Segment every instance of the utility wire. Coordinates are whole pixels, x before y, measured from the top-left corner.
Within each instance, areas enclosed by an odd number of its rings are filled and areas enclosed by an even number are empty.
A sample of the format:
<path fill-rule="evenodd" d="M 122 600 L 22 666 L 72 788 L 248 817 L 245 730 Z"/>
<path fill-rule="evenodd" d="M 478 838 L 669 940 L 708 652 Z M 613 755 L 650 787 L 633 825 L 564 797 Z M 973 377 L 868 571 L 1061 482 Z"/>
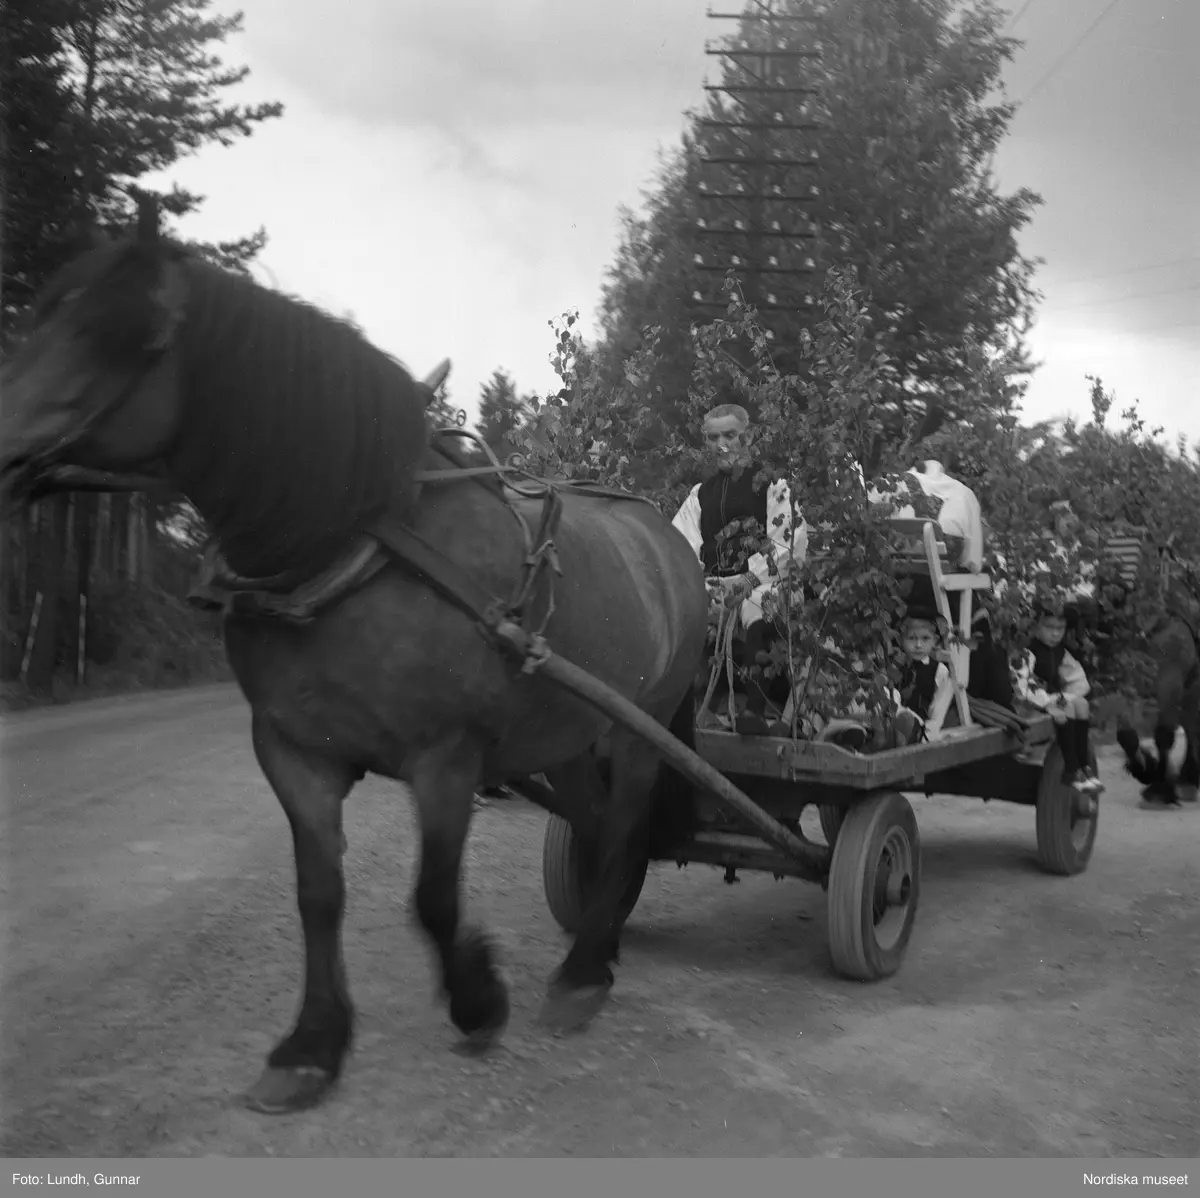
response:
<path fill-rule="evenodd" d="M 1066 312 L 1097 307 L 1101 307 L 1140 300 L 1190 293 L 1200 291 L 1200 285 L 1194 284 L 1188 287 L 1170 290 L 1162 290 L 1151 293 L 1145 293 L 1138 295 L 1118 297 L 1110 299 L 1079 304 L 1072 304 L 1055 310 L 1059 312 Z"/>
<path fill-rule="evenodd" d="M 1158 263 L 1141 265 L 1110 272 L 1063 281 L 1059 286 L 1068 286 L 1112 277 L 1170 267 L 1178 265 L 1182 266 L 1200 261 L 1200 256 L 1186 257 Z"/>
<path fill-rule="evenodd" d="M 1032 97 L 1058 70 L 1120 2 L 1120 0 L 1110 0 L 1109 4 L 1087 28 L 1083 33 L 1056 61 L 1052 66 L 1031 88 L 1020 103 L 1025 105 Z"/>
<path fill-rule="evenodd" d="M 1007 24 L 1007 28 L 1013 28 L 1032 4 L 1033 0 L 1025 0 L 1025 2 L 1015 15 L 1011 16 Z"/>

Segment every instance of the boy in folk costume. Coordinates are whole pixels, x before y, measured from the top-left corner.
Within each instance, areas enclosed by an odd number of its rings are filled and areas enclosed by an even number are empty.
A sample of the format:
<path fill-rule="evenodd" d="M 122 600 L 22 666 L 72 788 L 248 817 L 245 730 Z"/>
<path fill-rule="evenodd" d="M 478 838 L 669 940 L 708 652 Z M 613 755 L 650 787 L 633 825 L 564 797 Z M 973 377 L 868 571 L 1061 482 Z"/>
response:
<path fill-rule="evenodd" d="M 739 603 L 747 665 L 759 664 L 780 635 L 763 613 L 763 601 L 774 589 L 778 579 L 771 577 L 767 553 L 752 553 L 745 565 L 737 565 L 740 548 L 736 534 L 723 541 L 717 535 L 732 522 L 753 519 L 759 532 L 770 535 L 769 553 L 782 577 L 790 561 L 803 561 L 807 546 L 807 529 L 802 518 L 793 532 L 790 492 L 786 481 L 755 485 L 756 466 L 746 443 L 750 415 L 739 405 L 723 404 L 706 413 L 702 427 L 708 451 L 717 468 L 712 476 L 693 487 L 675 516 L 672 524 L 684 535 L 702 563 L 712 591 L 719 600 Z M 765 712 L 769 696 L 786 697 L 789 688 L 786 678 L 763 682 L 753 677 L 748 681 L 746 708 L 737 721 L 738 732 L 764 736 L 769 730 Z"/>
<path fill-rule="evenodd" d="M 1081 793 L 1098 793 L 1104 789 L 1092 765 L 1089 739 L 1090 713 L 1086 698 L 1091 688 L 1083 668 L 1062 643 L 1066 630 L 1066 619 L 1056 607 L 1044 602 L 1035 609 L 1037 621 L 1033 639 L 1017 672 L 1016 691 L 1019 698 L 1053 717 L 1057 741 L 1064 759 L 1063 782 Z"/>
<path fill-rule="evenodd" d="M 901 644 L 907 659 L 898 690 L 892 694 L 900 707 L 894 720 L 900 744 L 911 744 L 921 739 L 931 706 L 938 690 L 950 677 L 949 670 L 939 651 L 939 639 L 935 611 L 921 607 L 911 607 L 901 628 Z"/>

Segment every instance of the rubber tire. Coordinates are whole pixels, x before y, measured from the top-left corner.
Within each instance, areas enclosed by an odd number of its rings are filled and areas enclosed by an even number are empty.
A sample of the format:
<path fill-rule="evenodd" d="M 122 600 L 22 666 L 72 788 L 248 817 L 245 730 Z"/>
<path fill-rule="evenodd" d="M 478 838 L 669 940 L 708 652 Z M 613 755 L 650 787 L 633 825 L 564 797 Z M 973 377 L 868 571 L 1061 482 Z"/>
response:
<path fill-rule="evenodd" d="M 585 856 L 582 844 L 568 821 L 557 815 L 550 815 L 546 825 L 543 848 L 543 886 L 548 907 L 554 919 L 566 933 L 576 935 L 588 903 L 588 889 L 593 884 L 593 871 Z M 648 858 L 642 858 L 618 908 L 619 921 L 622 925 L 632 912 L 640 896 L 648 870 Z"/>
<path fill-rule="evenodd" d="M 824 804 L 818 806 L 818 810 L 820 826 L 827 844 L 831 849 L 835 846 L 838 834 L 845 820 L 845 808 L 836 804 Z"/>
<path fill-rule="evenodd" d="M 1060 876 L 1074 876 L 1085 870 L 1091 858 L 1098 828 L 1099 796 L 1093 796 L 1097 802 L 1097 809 L 1082 845 L 1074 844 L 1070 819 L 1074 791 L 1061 782 L 1063 759 L 1058 745 L 1054 743 L 1046 754 L 1039 779 L 1036 812 L 1037 862 L 1046 872 Z M 1093 751 L 1089 762 L 1096 769 L 1096 759 Z"/>
<path fill-rule="evenodd" d="M 835 970 L 843 976 L 856 981 L 875 981 L 893 975 L 902 964 L 915 921 L 920 895 L 921 865 L 920 837 L 914 810 L 908 800 L 898 792 L 881 792 L 864 798 L 847 809 L 833 851 L 829 879 L 827 914 L 829 946 Z M 900 832 L 908 843 L 911 856 L 909 893 L 899 932 L 892 945 L 882 946 L 876 937 L 873 915 L 874 893 L 867 877 L 874 878 L 881 851 L 893 832 Z"/>

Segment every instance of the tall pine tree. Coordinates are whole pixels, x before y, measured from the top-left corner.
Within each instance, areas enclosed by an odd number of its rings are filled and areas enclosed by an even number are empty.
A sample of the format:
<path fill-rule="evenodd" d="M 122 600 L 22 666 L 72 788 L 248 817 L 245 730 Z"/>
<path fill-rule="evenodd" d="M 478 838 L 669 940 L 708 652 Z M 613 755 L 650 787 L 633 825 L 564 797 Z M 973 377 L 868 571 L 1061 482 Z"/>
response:
<path fill-rule="evenodd" d="M 816 147 L 819 161 L 808 174 L 819 193 L 793 215 L 798 226 L 813 218 L 821 231 L 813 254 L 822 267 L 853 267 L 869 295 L 867 316 L 875 346 L 890 358 L 881 414 L 892 446 L 903 441 L 934 401 L 963 416 L 972 405 L 1006 412 L 1019 397 L 1030 365 L 1022 342 L 1034 309 L 1033 262 L 1021 255 L 1016 238 L 1041 199 L 1026 188 L 1002 194 L 988 166 L 1007 131 L 1015 106 L 996 96 L 1002 69 L 1020 44 L 1001 33 L 1006 14 L 988 0 L 783 0 L 783 13 L 806 20 L 779 24 L 781 45 L 804 49 L 820 44 L 821 56 L 807 68 L 817 94 L 795 97 L 788 121 L 816 120 L 820 129 L 796 134 L 797 157 Z M 720 241 L 697 234 L 695 190 L 705 154 L 720 154 L 726 134 L 691 121 L 676 155 L 665 164 L 641 214 L 624 213 L 623 237 L 602 294 L 599 370 L 617 382 L 626 357 L 643 345 L 647 326 L 660 326 L 660 363 L 649 390 L 665 424 L 676 425 L 692 370 L 688 324 L 712 318 L 690 303 L 699 281 L 694 258 L 720 258 Z M 965 381 L 975 377 L 979 355 L 1004 365 L 1008 382 L 989 395 L 961 395 Z M 777 362 L 788 370 L 789 351 L 810 319 L 772 314 Z M 722 101 L 715 97 L 700 115 L 723 117 Z M 731 200 L 730 217 L 743 217 L 745 205 Z M 787 137 L 775 133 L 772 144 L 787 152 Z"/>
<path fill-rule="evenodd" d="M 135 208 L 129 187 L 145 175 L 163 170 L 214 141 L 226 146 L 253 133 L 261 122 L 282 115 L 282 104 L 238 105 L 226 100 L 226 92 L 247 77 L 248 68 L 227 68 L 214 50 L 242 27 L 242 15 L 224 16 L 211 13 L 211 0 L 6 0 L 4 20 L 7 86 L 6 204 L 4 259 L 4 305 L 7 316 L 15 315 L 73 250 L 69 234 L 75 221 L 86 214 L 105 227 L 120 230 L 132 222 Z M 233 267 L 246 265 L 266 242 L 261 228 L 243 238 L 217 245 L 195 243 L 200 250 Z M 164 213 L 180 217 L 198 208 L 203 198 L 178 187 L 162 198 Z"/>

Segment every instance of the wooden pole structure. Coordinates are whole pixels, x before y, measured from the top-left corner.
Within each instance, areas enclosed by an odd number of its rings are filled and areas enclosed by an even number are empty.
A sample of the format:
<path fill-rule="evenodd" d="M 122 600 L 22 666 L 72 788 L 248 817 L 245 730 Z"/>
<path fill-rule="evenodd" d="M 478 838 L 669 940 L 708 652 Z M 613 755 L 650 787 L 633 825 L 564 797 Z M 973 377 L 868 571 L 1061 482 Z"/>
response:
<path fill-rule="evenodd" d="M 729 97 L 726 105 L 716 104 L 696 125 L 713 136 L 701 155 L 702 170 L 696 193 L 701 214 L 695 233 L 707 240 L 695 263 L 698 270 L 723 275 L 732 267 L 743 283 L 746 299 L 763 314 L 813 311 L 811 280 L 819 268 L 810 251 L 817 241 L 816 224 L 797 218 L 804 205 L 814 203 L 819 189 L 802 183 L 796 175 L 817 167 L 817 152 L 803 153 L 796 144 L 797 135 L 820 128 L 809 116 L 808 99 L 818 90 L 800 74 L 806 61 L 820 58 L 820 49 L 798 48 L 780 30 L 808 22 L 810 18 L 777 10 L 774 0 L 750 0 L 743 13 L 707 12 L 710 19 L 737 20 L 741 29 L 726 46 L 706 46 L 705 53 L 724 59 L 722 83 L 704 87 L 711 94 Z M 728 297 L 710 297 L 696 291 L 692 298 L 697 307 L 726 309 Z M 787 139 L 783 147 L 774 139 L 782 133 Z"/>
<path fill-rule="evenodd" d="M 24 684 L 27 678 L 30 665 L 38 627 L 43 597 L 40 589 L 36 594 L 30 626 L 27 636 L 20 673 L 20 681 Z"/>

